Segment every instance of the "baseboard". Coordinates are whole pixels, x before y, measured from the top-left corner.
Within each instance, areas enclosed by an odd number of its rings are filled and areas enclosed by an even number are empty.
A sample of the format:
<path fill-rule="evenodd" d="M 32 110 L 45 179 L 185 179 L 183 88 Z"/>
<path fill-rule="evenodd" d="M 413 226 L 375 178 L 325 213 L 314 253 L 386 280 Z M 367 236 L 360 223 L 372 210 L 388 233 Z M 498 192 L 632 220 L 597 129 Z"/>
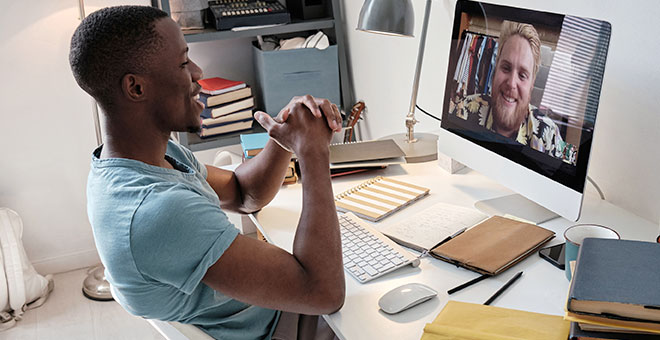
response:
<path fill-rule="evenodd" d="M 50 258 L 37 260 L 32 263 L 37 272 L 43 275 L 60 273 L 96 265 L 101 263 L 99 256 L 95 248 L 87 250 L 71 253 L 64 255 Z"/>

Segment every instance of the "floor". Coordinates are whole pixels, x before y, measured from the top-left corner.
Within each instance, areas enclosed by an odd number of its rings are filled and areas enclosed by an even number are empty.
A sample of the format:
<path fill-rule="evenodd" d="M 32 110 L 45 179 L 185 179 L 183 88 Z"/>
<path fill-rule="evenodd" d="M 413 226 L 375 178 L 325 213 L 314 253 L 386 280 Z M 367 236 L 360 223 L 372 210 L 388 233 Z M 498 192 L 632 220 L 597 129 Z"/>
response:
<path fill-rule="evenodd" d="M 25 312 L 22 320 L 18 322 L 16 326 L 0 333 L 0 339 L 33 340 L 65 339 L 70 340 L 115 340 L 128 339 L 161 340 L 165 339 L 145 320 L 131 315 L 126 312 L 114 301 L 104 302 L 93 301 L 84 297 L 81 291 L 83 281 L 87 275 L 86 268 L 69 272 L 54 275 L 55 287 L 45 304 L 40 307 Z"/>

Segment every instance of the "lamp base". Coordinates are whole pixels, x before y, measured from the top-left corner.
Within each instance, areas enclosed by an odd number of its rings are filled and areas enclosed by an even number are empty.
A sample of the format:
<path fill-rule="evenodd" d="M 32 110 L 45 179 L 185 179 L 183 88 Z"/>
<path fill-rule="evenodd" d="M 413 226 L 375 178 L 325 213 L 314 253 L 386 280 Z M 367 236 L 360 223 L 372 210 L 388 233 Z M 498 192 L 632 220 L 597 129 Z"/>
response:
<path fill-rule="evenodd" d="M 413 143 L 408 143 L 405 132 L 401 134 L 396 134 L 380 138 L 383 139 L 393 139 L 405 154 L 406 163 L 415 163 L 431 161 L 438 159 L 437 148 L 437 144 L 438 136 L 430 133 L 415 133 L 414 136 L 417 141 Z"/>

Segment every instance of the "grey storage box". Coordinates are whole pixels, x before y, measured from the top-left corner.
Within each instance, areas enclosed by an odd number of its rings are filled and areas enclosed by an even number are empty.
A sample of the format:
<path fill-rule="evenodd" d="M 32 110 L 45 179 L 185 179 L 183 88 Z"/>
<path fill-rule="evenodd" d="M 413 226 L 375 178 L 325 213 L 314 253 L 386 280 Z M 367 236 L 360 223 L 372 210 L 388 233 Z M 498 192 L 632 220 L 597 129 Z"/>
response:
<path fill-rule="evenodd" d="M 295 96 L 299 96 L 309 94 L 315 97 L 325 98 L 340 106 L 340 92 L 337 45 L 332 45 L 324 50 L 313 48 L 306 48 L 287 50 L 263 51 L 254 45 L 254 60 L 258 97 L 258 107 L 273 116 L 277 115 L 282 108 Z"/>

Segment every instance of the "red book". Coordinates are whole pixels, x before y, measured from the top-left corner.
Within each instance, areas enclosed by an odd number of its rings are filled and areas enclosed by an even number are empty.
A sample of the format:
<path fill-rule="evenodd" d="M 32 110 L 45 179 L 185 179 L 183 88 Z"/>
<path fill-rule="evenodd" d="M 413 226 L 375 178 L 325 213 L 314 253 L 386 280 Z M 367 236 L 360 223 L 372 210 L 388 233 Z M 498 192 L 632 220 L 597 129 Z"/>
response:
<path fill-rule="evenodd" d="M 202 87 L 201 92 L 211 95 L 216 95 L 236 90 L 242 88 L 246 87 L 246 83 L 241 81 L 235 81 L 222 78 L 218 77 L 208 78 L 199 80 L 198 82 Z"/>

